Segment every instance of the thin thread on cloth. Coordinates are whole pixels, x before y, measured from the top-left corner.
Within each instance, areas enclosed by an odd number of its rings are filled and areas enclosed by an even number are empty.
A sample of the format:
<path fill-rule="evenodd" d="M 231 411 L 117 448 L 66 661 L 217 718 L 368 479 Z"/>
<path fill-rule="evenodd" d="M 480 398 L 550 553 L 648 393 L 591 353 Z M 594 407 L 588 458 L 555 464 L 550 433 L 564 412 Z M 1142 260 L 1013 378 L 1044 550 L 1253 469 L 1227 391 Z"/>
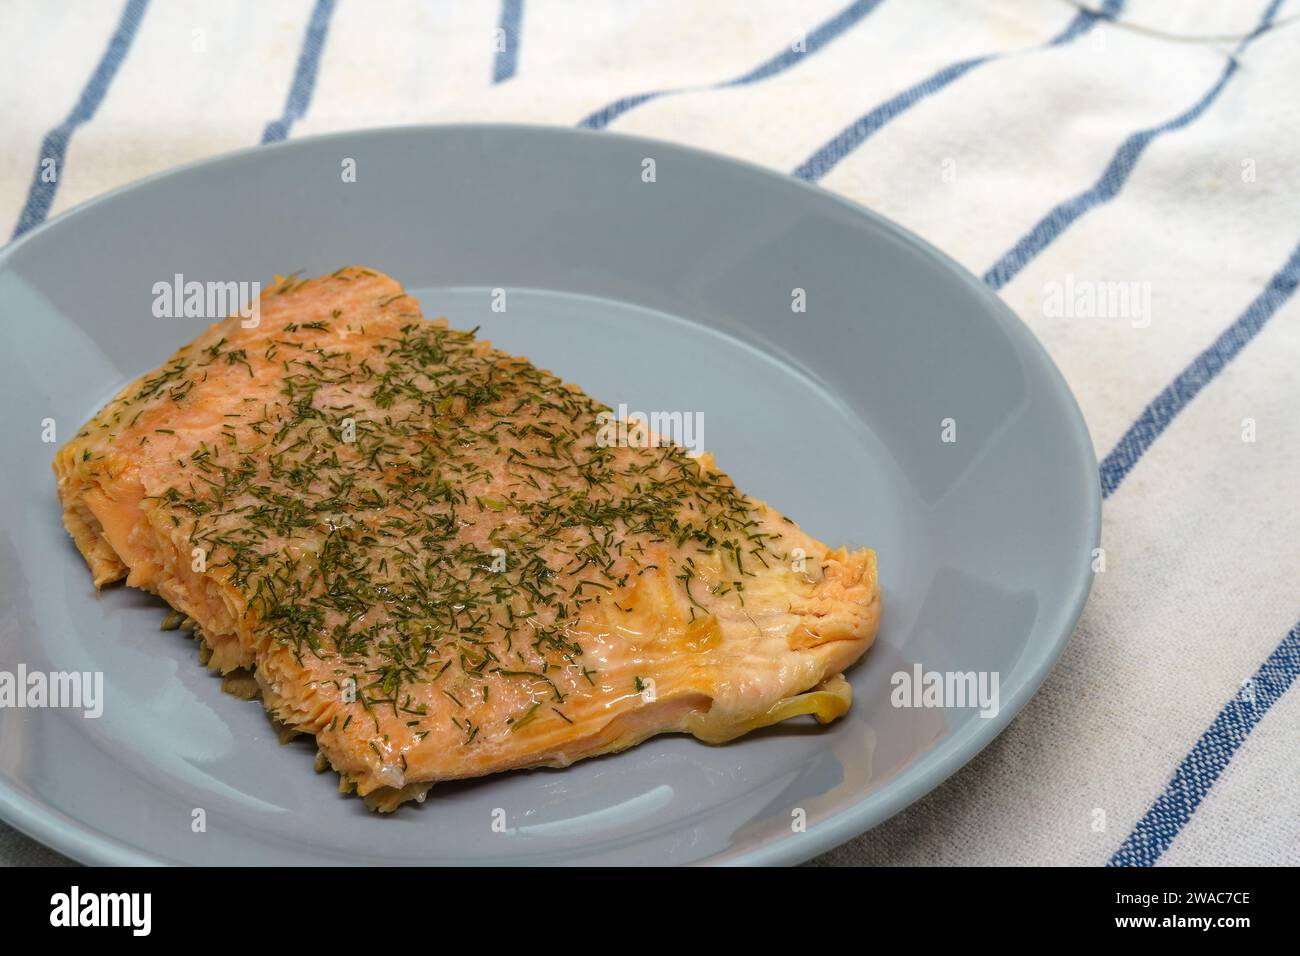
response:
<path fill-rule="evenodd" d="M 1109 21 L 1115 27 L 1170 42 L 1193 44 L 1210 44 L 1237 42 L 1250 36 L 1256 31 L 1248 31 L 1236 34 L 1206 35 L 1181 34 L 1160 30 L 1104 13 L 1081 0 L 1061 0 L 1067 5 L 1081 11 L 1090 12 Z M 1271 32 L 1300 22 L 1300 12 L 1269 25 L 1259 33 Z"/>

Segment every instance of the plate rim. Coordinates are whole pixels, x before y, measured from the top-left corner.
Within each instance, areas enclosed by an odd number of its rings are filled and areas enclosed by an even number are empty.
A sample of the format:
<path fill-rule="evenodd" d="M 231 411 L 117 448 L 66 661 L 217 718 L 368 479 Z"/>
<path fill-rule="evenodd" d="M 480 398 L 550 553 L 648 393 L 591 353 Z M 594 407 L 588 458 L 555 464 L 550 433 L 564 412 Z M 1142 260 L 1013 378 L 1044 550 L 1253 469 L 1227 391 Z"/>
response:
<path fill-rule="evenodd" d="M 1095 448 L 1076 397 L 1042 342 L 1004 300 L 961 264 L 923 238 L 877 212 L 829 189 L 754 162 L 686 144 L 621 132 L 518 122 L 460 122 L 386 125 L 343 130 L 231 150 L 164 169 L 99 194 L 70 207 L 0 247 L 0 271 L 28 243 L 98 205 L 150 187 L 153 183 L 209 166 L 241 161 L 256 155 L 311 148 L 320 143 L 349 138 L 485 132 L 524 135 L 545 135 L 594 140 L 612 138 L 652 149 L 682 153 L 696 161 L 722 163 L 767 179 L 774 187 L 802 189 L 810 200 L 836 204 L 900 241 L 961 282 L 974 295 L 991 304 L 991 316 L 1025 353 L 1035 356 L 1044 374 L 1044 387 L 1063 407 L 1068 440 L 1089 470 L 1091 480 L 1086 482 L 1087 537 L 1092 549 L 1100 544 L 1102 500 Z M 797 836 L 792 833 L 740 852 L 723 851 L 724 858 L 697 860 L 697 865 L 716 863 L 726 866 L 795 865 L 834 848 L 872 829 L 940 786 L 996 739 L 1036 693 L 1057 662 L 1083 613 L 1095 576 L 1084 561 L 1069 588 L 1069 597 L 1041 627 L 1050 640 L 1027 647 L 1026 677 L 993 717 L 979 722 L 973 732 L 951 734 L 869 797 L 858 797 Z M 0 777 L 0 819 L 31 838 L 84 864 L 119 866 L 166 865 L 175 862 L 134 847 L 109 834 L 66 815 Z"/>

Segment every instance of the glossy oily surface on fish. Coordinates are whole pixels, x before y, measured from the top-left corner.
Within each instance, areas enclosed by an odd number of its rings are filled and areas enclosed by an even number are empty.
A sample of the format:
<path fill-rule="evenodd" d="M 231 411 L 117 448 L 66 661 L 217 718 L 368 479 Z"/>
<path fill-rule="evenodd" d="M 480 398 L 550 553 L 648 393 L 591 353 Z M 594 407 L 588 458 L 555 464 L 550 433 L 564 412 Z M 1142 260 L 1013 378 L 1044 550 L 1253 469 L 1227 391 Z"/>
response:
<path fill-rule="evenodd" d="M 556 766 L 629 747 L 659 732 L 686 732 L 715 744 L 778 721 L 810 713 L 825 723 L 847 711 L 850 689 L 840 674 L 866 651 L 878 630 L 880 603 L 874 552 L 833 550 L 766 505 L 740 493 L 707 453 L 696 458 L 632 429 L 632 442 L 611 442 L 607 407 L 551 374 L 422 314 L 394 279 L 354 266 L 320 278 L 280 280 L 262 296 L 257 325 L 232 317 L 211 327 L 162 366 L 129 384 L 57 454 L 54 465 L 66 526 L 100 587 L 118 581 L 158 594 L 195 626 L 206 661 L 247 697 L 256 694 L 285 731 L 314 734 L 321 758 L 376 809 L 389 810 L 437 782 L 532 766 Z"/>

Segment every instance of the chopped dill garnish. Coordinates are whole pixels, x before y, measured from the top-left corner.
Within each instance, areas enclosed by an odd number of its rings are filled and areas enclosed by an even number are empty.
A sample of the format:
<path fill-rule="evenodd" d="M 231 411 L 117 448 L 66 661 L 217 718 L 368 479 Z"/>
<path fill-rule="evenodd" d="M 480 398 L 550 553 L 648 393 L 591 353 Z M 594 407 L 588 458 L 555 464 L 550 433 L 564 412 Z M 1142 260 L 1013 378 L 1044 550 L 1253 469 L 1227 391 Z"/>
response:
<path fill-rule="evenodd" d="M 485 737 L 519 730 L 550 711 L 572 724 L 561 708 L 568 696 L 599 693 L 597 655 L 585 655 L 593 610 L 631 615 L 637 581 L 652 574 L 676 587 L 693 620 L 714 601 L 743 605 L 744 579 L 785 559 L 776 534 L 726 476 L 703 467 L 681 447 L 607 447 L 598 440 L 600 414 L 610 409 L 528 362 L 487 348 L 469 333 L 385 309 L 403 295 L 372 299 L 367 321 L 327 305 L 261 335 L 251 355 L 235 332 L 204 347 L 186 348 L 112 407 L 105 429 L 169 404 L 187 408 L 207 398 L 202 386 L 214 376 L 251 394 L 226 407 L 198 447 L 179 447 L 173 484 L 149 500 L 244 600 L 261 634 L 289 650 L 301 662 L 326 661 L 340 710 L 324 729 L 344 735 L 359 712 L 398 736 L 393 753 L 453 726 L 464 746 L 481 746 Z M 308 281 L 290 275 L 267 294 L 292 297 Z M 330 278 L 352 283 L 366 271 L 345 268 Z M 341 295 L 356 295 L 356 284 L 338 287 Z"/>

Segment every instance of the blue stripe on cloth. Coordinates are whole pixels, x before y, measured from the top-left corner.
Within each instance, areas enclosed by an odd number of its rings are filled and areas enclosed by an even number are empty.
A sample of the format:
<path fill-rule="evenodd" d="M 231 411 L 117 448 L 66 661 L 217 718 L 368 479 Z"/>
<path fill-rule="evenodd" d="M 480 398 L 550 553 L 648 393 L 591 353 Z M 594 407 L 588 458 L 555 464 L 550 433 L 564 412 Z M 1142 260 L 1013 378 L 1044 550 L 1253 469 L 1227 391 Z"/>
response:
<path fill-rule="evenodd" d="M 1112 199 L 1120 192 L 1146 148 L 1159 136 L 1188 126 L 1207 110 L 1239 68 L 1238 57 L 1254 39 L 1269 28 L 1282 0 L 1271 0 L 1257 27 L 1239 43 L 1218 79 L 1190 108 L 1167 122 L 1133 133 L 1122 143 L 1095 184 L 1077 195 L 1059 204 L 1044 217 L 987 271 L 983 278 L 995 291 L 1001 289 L 1031 261 L 1087 211 Z"/>
<path fill-rule="evenodd" d="M 115 30 L 99 62 L 67 117 L 47 133 L 42 141 L 36 169 L 27 199 L 12 237 L 17 238 L 45 220 L 53 203 L 71 135 L 75 129 L 92 118 L 103 100 L 121 64 L 129 52 L 148 4 L 148 0 L 127 0 Z M 53 178 L 47 178 L 45 160 L 53 160 Z"/>
<path fill-rule="evenodd" d="M 307 28 L 297 62 L 293 79 L 281 117 L 268 123 L 261 138 L 263 144 L 285 140 L 294 123 L 305 114 L 310 104 L 322 53 L 336 0 L 316 0 Z"/>
<path fill-rule="evenodd" d="M 652 99 L 689 92 L 723 89 L 754 83 L 786 71 L 807 57 L 812 56 L 875 9 L 882 0 L 856 0 L 833 17 L 822 23 L 803 38 L 802 50 L 796 50 L 793 43 L 781 52 L 745 74 L 726 81 L 641 93 L 619 99 L 585 117 L 577 125 L 582 128 L 601 129 L 626 112 Z"/>
<path fill-rule="evenodd" d="M 502 0 L 498 30 L 501 30 L 502 48 L 496 52 L 493 67 L 493 83 L 500 83 L 513 77 L 517 69 L 519 39 L 523 8 L 523 0 Z"/>
<path fill-rule="evenodd" d="M 1137 462 L 1178 413 L 1249 343 L 1274 314 L 1294 293 L 1300 282 L 1300 244 L 1288 260 L 1238 318 L 1208 347 L 1197 356 L 1144 410 L 1099 467 L 1103 497 L 1110 497 Z"/>
<path fill-rule="evenodd" d="M 989 54 L 952 63 L 927 78 L 904 90 L 870 110 L 818 149 L 803 163 L 792 172 L 794 176 L 811 181 L 818 180 L 881 128 L 922 100 L 938 92 L 980 65 L 1024 52 L 1015 51 L 1010 53 Z M 1066 44 L 1088 32 L 1101 19 L 1113 18 L 1122 9 L 1124 0 L 1108 0 L 1101 11 L 1080 10 L 1062 32 L 1034 49 L 1042 50 Z"/>
<path fill-rule="evenodd" d="M 1242 744 L 1271 707 L 1292 685 L 1300 674 L 1300 623 L 1297 623 L 1235 696 L 1226 704 L 1178 767 L 1167 786 L 1108 862 L 1108 866 L 1152 866 L 1165 851 L 1188 821 Z"/>

